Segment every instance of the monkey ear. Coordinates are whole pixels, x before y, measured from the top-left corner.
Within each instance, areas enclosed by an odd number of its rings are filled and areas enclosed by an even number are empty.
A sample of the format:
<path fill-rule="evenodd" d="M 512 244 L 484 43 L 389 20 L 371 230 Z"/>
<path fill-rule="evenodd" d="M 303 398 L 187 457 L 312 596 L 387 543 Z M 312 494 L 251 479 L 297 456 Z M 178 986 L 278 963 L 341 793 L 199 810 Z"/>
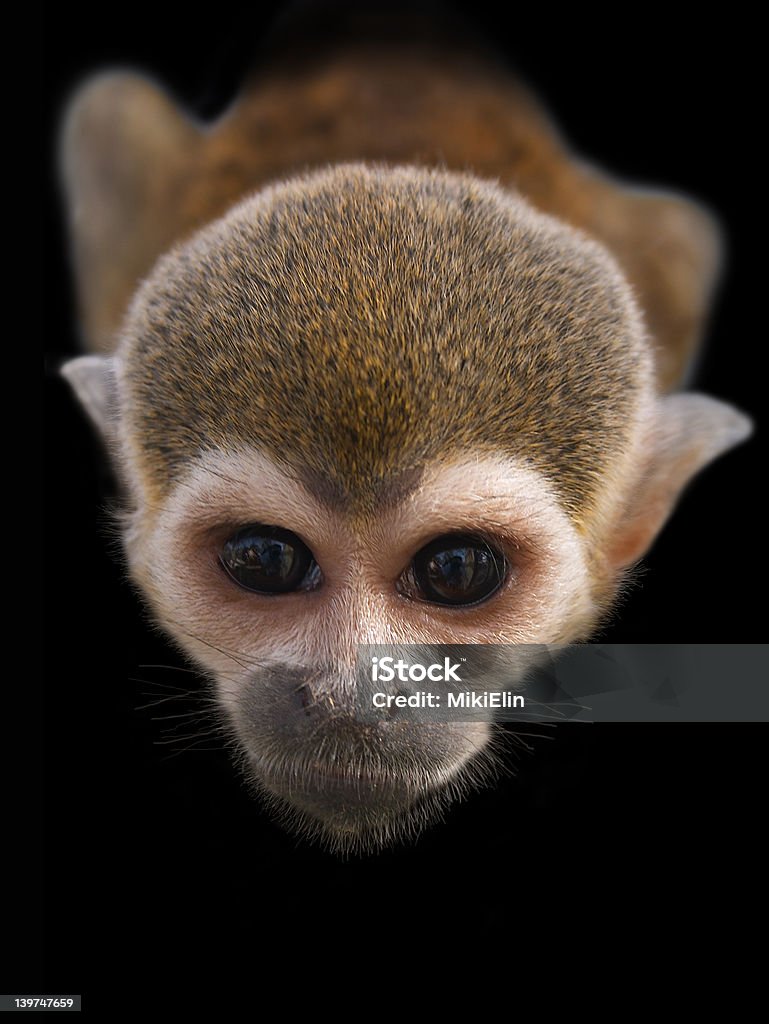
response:
<path fill-rule="evenodd" d="M 185 204 L 178 199 L 202 137 L 199 127 L 184 114 L 166 92 L 144 76 L 128 72 L 105 72 L 88 79 L 71 98 L 62 122 L 59 157 L 67 209 L 82 331 L 89 350 L 107 353 L 113 350 L 115 334 L 131 295 L 157 259 L 187 226 L 183 214 Z"/>
<path fill-rule="evenodd" d="M 684 488 L 697 473 L 716 458 L 747 439 L 752 434 L 753 426 L 749 418 L 732 406 L 704 395 L 694 394 L 678 394 L 659 399 L 657 403 L 657 418 L 644 464 L 630 498 L 613 532 L 613 539 L 609 549 L 609 561 L 618 571 L 634 563 L 646 552 L 672 512 Z"/>
<path fill-rule="evenodd" d="M 86 413 L 104 440 L 109 442 L 112 438 L 117 417 L 117 357 L 94 356 L 90 355 L 71 359 L 61 367 L 61 373 L 71 386 Z"/>

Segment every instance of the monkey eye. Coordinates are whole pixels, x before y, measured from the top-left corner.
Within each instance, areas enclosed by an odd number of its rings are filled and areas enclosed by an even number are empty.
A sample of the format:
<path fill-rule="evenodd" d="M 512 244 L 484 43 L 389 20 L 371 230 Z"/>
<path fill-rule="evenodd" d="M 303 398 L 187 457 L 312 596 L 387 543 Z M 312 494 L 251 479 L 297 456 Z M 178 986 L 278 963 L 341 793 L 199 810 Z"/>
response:
<path fill-rule="evenodd" d="M 301 539 L 292 532 L 279 527 L 259 524 L 253 524 L 241 528 L 225 542 L 221 550 L 219 560 L 223 568 L 236 583 L 250 591 L 266 594 L 280 594 L 300 590 L 310 590 L 319 584 L 320 570 L 311 552 Z"/>
<path fill-rule="evenodd" d="M 431 603 L 453 606 L 465 606 L 482 602 L 500 589 L 507 575 L 509 565 L 504 555 L 483 538 L 470 534 L 457 533 L 443 536 L 429 543 L 417 553 L 406 575 L 405 592 Z"/>

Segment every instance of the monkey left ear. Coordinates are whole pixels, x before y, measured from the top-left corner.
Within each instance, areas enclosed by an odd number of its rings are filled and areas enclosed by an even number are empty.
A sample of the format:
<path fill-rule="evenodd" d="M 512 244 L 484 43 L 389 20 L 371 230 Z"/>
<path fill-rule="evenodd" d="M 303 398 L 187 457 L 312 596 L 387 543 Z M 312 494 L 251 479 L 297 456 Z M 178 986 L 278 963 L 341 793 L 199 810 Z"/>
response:
<path fill-rule="evenodd" d="M 732 406 L 704 395 L 694 394 L 678 394 L 658 399 L 657 404 L 657 419 L 639 478 L 614 530 L 608 554 L 613 567 L 619 571 L 637 561 L 646 552 L 672 512 L 684 488 L 697 473 L 712 461 L 748 438 L 753 430 L 752 420 Z"/>
<path fill-rule="evenodd" d="M 90 355 L 71 359 L 61 367 L 61 374 L 68 381 L 88 416 L 104 440 L 108 442 L 111 438 L 117 417 L 117 357 L 109 357 Z"/>

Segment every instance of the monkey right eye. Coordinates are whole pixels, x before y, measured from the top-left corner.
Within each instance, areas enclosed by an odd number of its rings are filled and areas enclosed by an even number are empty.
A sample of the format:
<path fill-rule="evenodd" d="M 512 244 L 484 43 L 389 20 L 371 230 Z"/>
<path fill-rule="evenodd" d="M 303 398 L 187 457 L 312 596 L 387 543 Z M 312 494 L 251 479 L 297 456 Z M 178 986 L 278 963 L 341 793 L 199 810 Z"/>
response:
<path fill-rule="evenodd" d="M 258 524 L 253 524 L 241 528 L 223 544 L 219 558 L 220 563 L 227 574 L 242 587 L 253 592 L 265 594 L 281 594 L 299 590 L 311 590 L 319 584 L 320 570 L 311 552 L 301 539 L 293 533 L 280 527 Z"/>
<path fill-rule="evenodd" d="M 501 589 L 510 570 L 505 555 L 480 536 L 458 533 L 440 537 L 423 547 L 415 556 L 412 565 L 397 588 L 402 592 L 433 604 L 458 607 L 479 604 Z"/>

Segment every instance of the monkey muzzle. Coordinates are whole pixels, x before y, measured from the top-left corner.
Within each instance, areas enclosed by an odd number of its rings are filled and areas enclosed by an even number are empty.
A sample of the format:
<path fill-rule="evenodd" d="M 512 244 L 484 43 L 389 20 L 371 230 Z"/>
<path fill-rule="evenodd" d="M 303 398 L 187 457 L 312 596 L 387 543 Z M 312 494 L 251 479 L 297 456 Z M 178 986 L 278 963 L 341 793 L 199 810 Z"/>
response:
<path fill-rule="evenodd" d="M 486 722 L 461 723 L 431 720 L 429 713 L 403 712 L 397 707 L 377 707 L 370 697 L 372 683 L 363 665 L 351 669 L 336 665 L 311 668 L 272 663 L 251 674 L 241 692 L 233 716 L 235 729 L 247 756 L 251 776 L 264 795 L 320 822 L 325 828 L 339 832 L 361 832 L 378 829 L 407 812 L 428 795 L 445 787 L 486 743 L 490 731 Z"/>

